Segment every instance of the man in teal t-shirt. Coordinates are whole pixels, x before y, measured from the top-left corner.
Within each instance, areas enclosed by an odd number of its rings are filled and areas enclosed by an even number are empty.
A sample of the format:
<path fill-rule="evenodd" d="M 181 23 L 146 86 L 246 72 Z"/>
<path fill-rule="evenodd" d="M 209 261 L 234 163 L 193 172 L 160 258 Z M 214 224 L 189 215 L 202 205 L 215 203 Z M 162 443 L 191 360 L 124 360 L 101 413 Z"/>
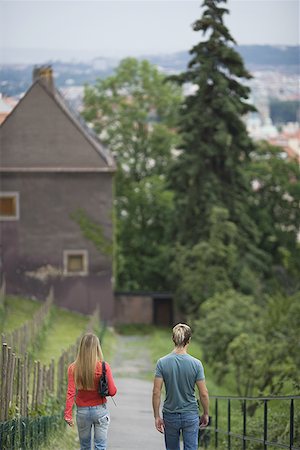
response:
<path fill-rule="evenodd" d="M 187 353 L 187 349 L 191 338 L 191 331 L 190 327 L 184 324 L 178 324 L 173 329 L 173 341 L 175 345 L 174 351 L 158 360 L 155 373 L 153 392 L 153 407 L 156 429 L 165 435 L 165 444 L 167 450 L 180 450 L 180 432 L 182 432 L 185 450 L 197 450 L 198 446 L 198 439 L 199 421 L 198 406 L 195 394 L 195 385 L 199 391 L 200 401 L 203 408 L 203 414 L 201 417 L 201 426 L 207 426 L 209 420 L 208 416 L 209 400 L 208 393 L 205 382 L 204 370 L 201 362 Z M 165 384 L 166 396 L 163 406 L 163 418 L 160 417 L 159 411 L 160 407 L 161 391 L 163 383 Z"/>

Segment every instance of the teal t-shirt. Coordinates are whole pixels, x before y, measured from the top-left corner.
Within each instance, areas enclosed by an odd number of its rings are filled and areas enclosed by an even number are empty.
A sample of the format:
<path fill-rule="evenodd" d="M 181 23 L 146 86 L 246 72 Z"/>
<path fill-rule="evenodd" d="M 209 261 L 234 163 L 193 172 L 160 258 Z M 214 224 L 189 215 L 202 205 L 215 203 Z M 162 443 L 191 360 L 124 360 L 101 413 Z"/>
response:
<path fill-rule="evenodd" d="M 196 381 L 203 380 L 205 379 L 203 366 L 200 360 L 197 359 L 188 354 L 181 354 L 171 353 L 159 359 L 156 366 L 155 376 L 163 379 L 166 390 L 166 395 L 163 407 L 163 412 L 173 413 L 192 412 L 198 412 L 198 406 L 195 395 L 195 385 Z"/>

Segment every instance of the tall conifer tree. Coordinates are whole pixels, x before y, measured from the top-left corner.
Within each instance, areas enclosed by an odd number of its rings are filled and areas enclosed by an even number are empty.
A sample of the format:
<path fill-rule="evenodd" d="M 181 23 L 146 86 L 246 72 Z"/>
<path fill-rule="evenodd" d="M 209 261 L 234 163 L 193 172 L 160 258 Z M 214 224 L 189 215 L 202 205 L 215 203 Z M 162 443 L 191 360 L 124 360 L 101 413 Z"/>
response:
<path fill-rule="evenodd" d="M 190 52 L 192 56 L 186 72 L 172 78 L 182 85 L 188 83 L 192 84 L 194 93 L 186 97 L 181 109 L 179 128 L 182 139 L 181 151 L 170 172 L 170 181 L 175 194 L 178 216 L 178 238 L 183 244 L 192 245 L 209 236 L 209 220 L 212 208 L 216 206 L 226 208 L 229 212 L 229 219 L 237 225 L 241 252 L 257 263 L 260 258 L 256 248 L 257 229 L 248 212 L 251 186 L 247 180 L 244 168 L 253 146 L 241 117 L 255 109 L 248 101 L 250 90 L 244 82 L 252 77 L 244 66 L 242 58 L 234 48 L 235 42 L 223 21 L 223 17 L 229 11 L 219 6 L 224 0 L 205 0 L 203 4 L 204 10 L 202 17 L 193 24 L 193 30 L 202 32 L 204 39 L 192 48 Z"/>

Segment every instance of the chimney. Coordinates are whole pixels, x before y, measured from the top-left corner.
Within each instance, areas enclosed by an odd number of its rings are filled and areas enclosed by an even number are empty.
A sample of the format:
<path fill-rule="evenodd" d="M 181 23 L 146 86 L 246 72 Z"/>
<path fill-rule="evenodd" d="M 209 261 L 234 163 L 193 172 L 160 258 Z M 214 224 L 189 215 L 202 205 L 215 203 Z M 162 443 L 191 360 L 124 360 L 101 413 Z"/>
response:
<path fill-rule="evenodd" d="M 41 66 L 39 67 L 35 66 L 33 70 L 33 74 L 32 76 L 33 82 L 37 81 L 37 80 L 41 81 L 52 93 L 54 91 L 53 72 L 53 68 L 49 65 L 47 66 Z"/>

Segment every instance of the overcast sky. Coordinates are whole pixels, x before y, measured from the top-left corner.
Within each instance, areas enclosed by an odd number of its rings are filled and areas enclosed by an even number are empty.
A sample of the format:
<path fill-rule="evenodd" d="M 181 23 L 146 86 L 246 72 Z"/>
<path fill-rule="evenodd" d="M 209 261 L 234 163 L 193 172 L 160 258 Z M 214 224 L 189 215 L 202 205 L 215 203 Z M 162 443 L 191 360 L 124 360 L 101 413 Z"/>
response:
<path fill-rule="evenodd" d="M 192 31 L 191 25 L 201 14 L 201 1 L 178 0 L 129 1 L 125 0 L 95 1 L 48 1 L 44 0 L 28 1 L 0 0 L 0 46 L 8 48 L 25 48 L 80 50 L 95 51 L 104 56 L 123 56 L 154 53 L 168 53 L 188 49 L 200 39 L 200 34 Z M 228 0 L 227 7 L 231 10 L 226 22 L 238 44 L 258 44 L 295 45 L 299 44 L 299 0 Z"/>

